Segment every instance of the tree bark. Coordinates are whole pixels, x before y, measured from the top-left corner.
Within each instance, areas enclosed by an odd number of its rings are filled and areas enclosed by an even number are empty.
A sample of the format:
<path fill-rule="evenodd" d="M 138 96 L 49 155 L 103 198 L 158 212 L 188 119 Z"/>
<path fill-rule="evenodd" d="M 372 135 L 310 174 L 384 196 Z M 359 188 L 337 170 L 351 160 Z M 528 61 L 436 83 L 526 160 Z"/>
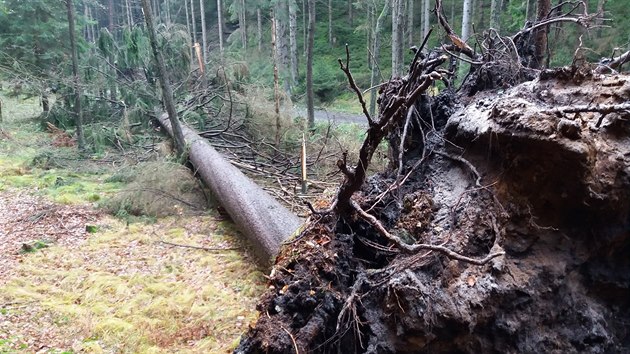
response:
<path fill-rule="evenodd" d="M 403 66 L 403 50 L 402 46 L 403 40 L 403 28 L 404 0 L 394 0 L 392 6 L 392 65 L 392 77 L 401 77 Z"/>
<path fill-rule="evenodd" d="M 368 25 L 366 29 L 366 47 L 371 48 L 367 52 L 367 56 L 366 61 L 368 65 L 368 68 L 373 69 L 373 62 L 371 50 L 373 34 L 374 20 L 374 16 L 375 8 L 372 2 L 368 2 L 367 6 L 367 12 L 366 16 Z"/>
<path fill-rule="evenodd" d="M 194 5 L 194 1 L 196 0 L 190 0 L 191 20 L 192 29 L 192 33 L 193 43 L 197 43 L 197 31 L 195 14 Z"/>
<path fill-rule="evenodd" d="M 125 5 L 127 20 L 128 28 L 131 29 L 133 24 L 133 22 L 129 0 L 125 0 Z"/>
<path fill-rule="evenodd" d="M 281 127 L 280 114 L 280 104 L 279 81 L 278 59 L 277 40 L 277 20 L 276 13 L 274 12 L 272 13 L 271 22 L 272 27 L 271 32 L 271 41 L 273 61 L 274 87 L 274 109 L 276 125 L 275 144 L 278 147 L 280 140 L 280 131 Z"/>
<path fill-rule="evenodd" d="M 262 53 L 263 42 L 262 21 L 262 12 L 260 7 L 258 7 L 257 10 L 257 23 L 258 51 Z"/>
<path fill-rule="evenodd" d="M 348 9 L 348 18 L 349 24 L 352 28 L 354 20 L 353 4 L 353 0 L 349 0 L 347 1 Z M 412 1 L 414 0 L 410 0 Z"/>
<path fill-rule="evenodd" d="M 108 0 L 108 29 L 112 35 L 113 36 L 114 36 L 115 18 L 115 14 L 114 1 L 112 0 Z"/>
<path fill-rule="evenodd" d="M 300 226 L 302 222 L 297 216 L 288 210 L 232 165 L 204 139 L 198 135 L 195 131 L 184 125 L 182 128 L 185 140 L 189 148 L 189 159 L 197 173 L 246 238 L 251 242 L 255 253 L 263 265 L 268 266 L 272 264 L 273 258 L 278 252 L 282 245 Z M 165 114 L 159 117 L 160 123 L 172 137 L 173 135 L 172 125 Z"/>
<path fill-rule="evenodd" d="M 476 7 L 477 5 L 478 19 L 479 19 L 476 23 L 473 19 L 473 23 L 475 23 L 478 27 L 476 28 L 485 28 L 485 5 L 484 0 L 474 0 Z"/>
<path fill-rule="evenodd" d="M 333 37 L 332 18 L 332 0 L 328 0 L 328 41 L 331 46 L 333 45 Z"/>
<path fill-rule="evenodd" d="M 245 0 L 240 0 L 240 8 L 241 6 L 239 13 L 241 17 L 239 21 L 239 26 L 241 30 L 241 37 L 243 49 L 246 49 L 248 45 L 248 40 L 247 19 L 247 9 L 246 5 Z"/>
<path fill-rule="evenodd" d="M 190 14 L 188 8 L 188 4 L 187 0 L 185 0 L 183 5 L 185 9 L 186 22 L 187 30 L 188 34 L 191 35 L 191 40 L 192 38 L 192 31 L 191 27 Z M 190 62 L 192 68 L 195 62 L 194 57 L 194 40 L 191 44 L 189 41 L 189 48 Z"/>
<path fill-rule="evenodd" d="M 408 46 L 410 47 L 414 44 L 414 40 L 413 36 L 414 32 L 414 6 L 415 0 L 406 0 L 408 1 L 407 10 L 407 22 L 406 20 L 407 26 L 406 25 L 407 31 L 407 38 Z"/>
<path fill-rule="evenodd" d="M 202 40 L 203 60 L 203 65 L 205 66 L 208 61 L 207 60 L 208 51 L 207 48 L 207 30 L 205 18 L 205 10 L 204 1 L 206 0 L 199 0 L 200 6 L 200 12 L 202 36 Z"/>
<path fill-rule="evenodd" d="M 307 1 L 309 0 L 302 0 L 302 23 L 303 50 L 303 56 L 306 57 L 307 53 L 307 46 L 308 44 L 307 33 L 308 21 L 307 23 L 308 13 L 308 6 Z"/>
<path fill-rule="evenodd" d="M 115 17 L 114 0 L 108 0 L 108 29 L 112 37 L 115 38 L 115 32 L 114 34 L 115 26 Z M 116 101 L 117 93 L 116 80 L 111 80 L 113 81 L 110 87 L 110 101 L 115 102 Z M 113 53 L 107 56 L 108 65 L 111 69 L 113 67 L 114 59 Z M 115 69 L 112 77 L 116 77 Z"/>
<path fill-rule="evenodd" d="M 173 128 L 175 144 L 178 154 L 181 155 L 185 152 L 186 148 L 185 141 L 182 131 L 181 125 L 177 115 L 177 111 L 174 102 L 172 90 L 167 74 L 168 75 L 162 54 L 158 49 L 158 45 L 149 0 L 141 0 L 150 43 L 154 61 L 158 70 L 158 77 L 162 90 L 163 102 L 168 114 L 168 117 Z"/>
<path fill-rule="evenodd" d="M 531 7 L 530 1 L 532 0 L 526 0 L 525 8 L 526 12 L 525 15 L 525 19 L 526 21 L 529 20 L 530 14 L 530 5 Z"/>
<path fill-rule="evenodd" d="M 289 36 L 290 52 L 289 50 L 290 58 L 290 70 L 292 85 L 296 85 L 299 73 L 298 68 L 298 61 L 297 38 L 297 11 L 296 4 L 295 0 L 288 0 L 289 14 Z"/>
<path fill-rule="evenodd" d="M 502 4 L 502 0 L 491 0 L 491 6 L 490 23 L 490 27 L 496 29 L 497 31 L 500 30 L 500 16 Z"/>
<path fill-rule="evenodd" d="M 308 35 L 306 57 L 307 55 L 306 76 L 306 91 L 307 111 L 308 129 L 313 129 L 315 124 L 314 115 L 314 103 L 313 80 L 313 54 L 315 27 L 315 0 L 308 0 Z"/>
<path fill-rule="evenodd" d="M 224 48 L 223 37 L 224 29 L 223 31 L 224 26 L 223 22 L 223 11 L 222 0 L 217 0 L 217 9 L 218 31 L 219 44 L 220 56 L 222 60 L 223 58 Z"/>
<path fill-rule="evenodd" d="M 81 152 L 85 150 L 85 143 L 83 129 L 83 116 L 81 104 L 81 83 L 79 70 L 75 28 L 75 17 L 73 0 L 66 0 L 67 16 L 69 32 L 70 47 L 72 62 L 74 94 L 75 100 L 74 105 L 75 123 L 76 127 L 78 148 Z"/>
<path fill-rule="evenodd" d="M 548 26 L 544 26 L 537 30 L 534 35 L 534 59 L 532 65 L 533 68 L 542 68 L 544 64 L 544 60 L 547 47 L 547 40 Z M 551 4 L 551 0 L 538 0 L 537 17 L 537 21 L 541 21 L 546 18 L 550 10 Z"/>
<path fill-rule="evenodd" d="M 426 37 L 429 32 L 430 28 L 430 13 L 431 3 L 433 3 L 429 0 L 423 0 L 423 27 L 422 36 L 421 40 L 422 40 Z"/>
<path fill-rule="evenodd" d="M 275 28 L 275 37 L 276 51 L 278 58 L 278 68 L 280 77 L 282 80 L 284 91 L 287 93 L 291 93 L 292 85 L 290 77 L 290 53 L 288 20 L 289 20 L 287 0 L 277 2 L 274 10 Z"/>
<path fill-rule="evenodd" d="M 371 81 L 370 86 L 372 87 L 371 91 L 370 104 L 370 114 L 373 118 L 375 116 L 377 93 L 375 86 L 377 83 L 379 71 L 378 65 L 380 53 L 381 43 L 380 44 L 381 38 L 380 37 L 382 29 L 383 24 L 389 13 L 390 8 L 390 4 L 387 2 L 384 3 L 383 9 L 376 21 L 373 33 L 373 44 L 372 48 L 373 62 L 371 73 Z"/>
<path fill-rule="evenodd" d="M 463 5 L 462 29 L 462 40 L 466 41 L 469 39 L 471 32 L 472 22 L 471 24 L 472 18 L 472 13 L 473 7 L 472 0 L 464 0 Z"/>

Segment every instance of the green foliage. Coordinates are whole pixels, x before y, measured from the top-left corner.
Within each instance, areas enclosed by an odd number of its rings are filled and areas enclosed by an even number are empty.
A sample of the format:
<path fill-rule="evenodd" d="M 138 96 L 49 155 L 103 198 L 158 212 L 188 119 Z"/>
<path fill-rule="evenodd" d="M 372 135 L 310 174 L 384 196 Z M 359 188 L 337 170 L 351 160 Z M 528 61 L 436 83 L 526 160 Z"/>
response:
<path fill-rule="evenodd" d="M 34 253 L 41 249 L 48 248 L 50 244 L 50 241 L 46 240 L 37 240 L 32 243 L 28 244 L 27 243 L 23 243 L 20 251 L 21 254 Z"/>
<path fill-rule="evenodd" d="M 328 103 L 332 101 L 343 91 L 344 85 L 342 84 L 345 77 L 343 73 L 338 67 L 334 66 L 335 61 L 331 58 L 328 60 L 320 60 L 313 64 L 313 79 L 314 93 L 319 100 L 324 103 Z"/>

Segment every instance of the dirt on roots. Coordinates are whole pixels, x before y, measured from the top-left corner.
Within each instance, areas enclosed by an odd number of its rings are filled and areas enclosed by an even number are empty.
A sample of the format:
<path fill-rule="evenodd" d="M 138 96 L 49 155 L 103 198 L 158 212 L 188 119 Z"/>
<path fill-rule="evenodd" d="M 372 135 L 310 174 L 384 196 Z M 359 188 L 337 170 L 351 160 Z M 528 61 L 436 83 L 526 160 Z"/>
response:
<path fill-rule="evenodd" d="M 397 170 L 370 178 L 354 200 L 407 244 L 424 243 L 443 246 L 470 258 L 482 258 L 492 252 L 506 252 L 482 266 L 459 261 L 439 252 L 425 251 L 410 254 L 391 244 L 360 216 L 314 215 L 306 231 L 283 248 L 269 278 L 269 289 L 257 306 L 261 316 L 244 337 L 235 353 L 455 353 L 576 352 L 605 353 L 630 351 L 630 136 L 629 111 L 604 109 L 630 101 L 630 76 L 579 75 L 567 69 L 544 73 L 536 79 L 503 91 L 485 91 L 463 99 L 448 91 L 425 103 L 406 140 L 403 176 L 413 171 L 402 186 L 396 187 Z M 398 147 L 400 132 L 390 138 L 390 145 Z M 570 108 L 586 108 L 574 113 Z M 433 115 L 424 114 L 431 107 Z"/>

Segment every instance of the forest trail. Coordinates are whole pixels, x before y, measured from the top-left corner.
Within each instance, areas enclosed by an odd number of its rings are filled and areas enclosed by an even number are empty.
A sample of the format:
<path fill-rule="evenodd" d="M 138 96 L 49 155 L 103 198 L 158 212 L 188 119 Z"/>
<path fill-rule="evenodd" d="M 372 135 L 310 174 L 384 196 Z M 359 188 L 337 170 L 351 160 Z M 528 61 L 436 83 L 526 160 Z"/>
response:
<path fill-rule="evenodd" d="M 33 118 L 39 109 L 36 101 L 16 101 L 5 98 L 5 120 L 0 138 L 0 296 L 0 353 L 143 352 L 188 352 L 192 353 L 225 352 L 235 347 L 242 331 L 255 317 L 255 302 L 263 289 L 263 276 L 246 252 L 232 223 L 209 211 L 190 211 L 184 206 L 174 205 L 174 215 L 155 218 L 113 218 L 100 208 L 108 199 L 125 191 L 126 185 L 113 178 L 120 171 L 111 155 L 79 160 L 73 148 L 53 148 L 50 134 L 43 132 Z M 209 250 L 185 247 L 198 246 Z"/>

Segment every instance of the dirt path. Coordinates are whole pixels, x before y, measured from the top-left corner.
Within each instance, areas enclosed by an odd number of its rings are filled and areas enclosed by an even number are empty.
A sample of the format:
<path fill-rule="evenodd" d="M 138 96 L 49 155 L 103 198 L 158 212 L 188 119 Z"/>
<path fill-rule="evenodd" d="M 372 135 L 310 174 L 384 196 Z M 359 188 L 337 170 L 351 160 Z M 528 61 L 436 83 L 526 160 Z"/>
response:
<path fill-rule="evenodd" d="M 367 126 L 367 122 L 365 117 L 363 115 L 351 113 L 334 111 L 319 108 L 314 111 L 315 116 L 315 120 L 319 122 L 329 122 L 337 124 L 344 123 L 351 123 L 356 124 L 362 126 Z M 305 107 L 295 106 L 294 109 L 297 115 L 306 117 L 307 113 Z"/>

